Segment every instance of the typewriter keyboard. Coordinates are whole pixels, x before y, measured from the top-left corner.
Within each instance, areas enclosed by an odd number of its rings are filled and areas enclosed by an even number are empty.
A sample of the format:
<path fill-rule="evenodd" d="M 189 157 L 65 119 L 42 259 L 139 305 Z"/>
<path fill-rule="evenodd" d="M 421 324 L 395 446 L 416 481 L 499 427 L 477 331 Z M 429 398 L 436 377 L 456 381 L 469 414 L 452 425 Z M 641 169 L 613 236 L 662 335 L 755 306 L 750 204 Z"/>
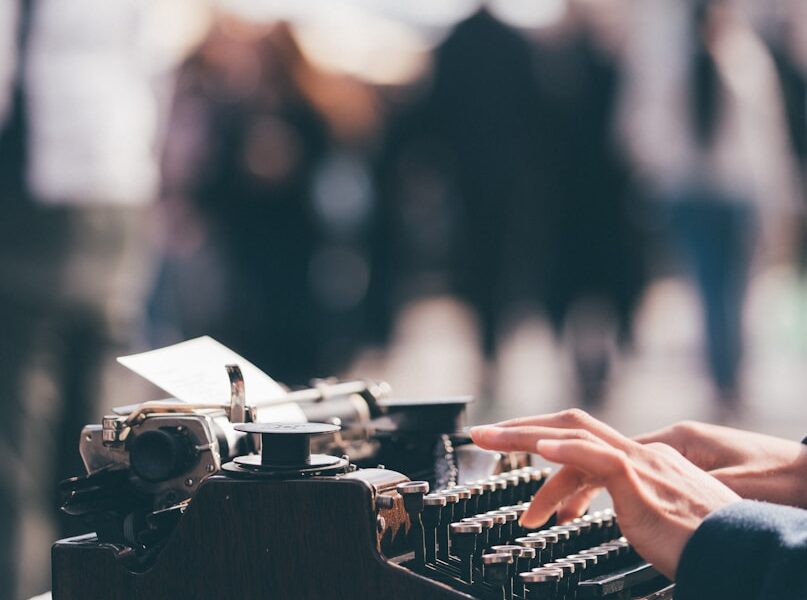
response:
<path fill-rule="evenodd" d="M 527 467 L 459 486 L 454 486 L 429 493 L 427 482 L 410 482 L 397 486 L 412 524 L 410 532 L 413 550 L 405 566 L 477 598 L 496 600 L 565 600 L 592 598 L 624 599 L 642 597 L 666 584 L 654 568 L 641 560 L 621 534 L 616 514 L 610 509 L 589 514 L 563 525 L 556 525 L 551 521 L 538 530 L 525 529 L 518 522 L 529 506 L 530 499 L 546 480 L 549 470 Z"/>

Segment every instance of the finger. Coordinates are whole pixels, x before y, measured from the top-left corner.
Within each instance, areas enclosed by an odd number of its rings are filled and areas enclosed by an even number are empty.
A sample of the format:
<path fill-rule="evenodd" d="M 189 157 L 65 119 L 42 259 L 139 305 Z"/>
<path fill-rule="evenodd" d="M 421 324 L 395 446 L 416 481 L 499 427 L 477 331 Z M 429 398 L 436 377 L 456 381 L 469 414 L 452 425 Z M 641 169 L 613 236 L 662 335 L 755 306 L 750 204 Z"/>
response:
<path fill-rule="evenodd" d="M 521 524 L 526 527 L 533 528 L 543 525 L 556 510 L 562 501 L 585 486 L 585 474 L 579 470 L 571 467 L 566 466 L 562 468 L 543 485 L 531 500 L 529 508 L 522 517 Z"/>
<path fill-rule="evenodd" d="M 674 436 L 671 428 L 667 427 L 659 430 L 638 435 L 633 437 L 633 440 L 642 444 L 654 443 L 658 442 L 673 445 L 674 440 Z"/>
<path fill-rule="evenodd" d="M 628 459 L 624 452 L 607 445 L 579 439 L 569 440 L 546 439 L 536 443 L 536 450 L 547 460 L 570 466 L 575 467 L 599 480 L 606 482 L 616 477 L 622 476 L 629 467 Z"/>
<path fill-rule="evenodd" d="M 516 451 L 535 452 L 535 444 L 542 439 L 585 439 L 601 443 L 605 443 L 590 432 L 582 429 L 577 430 L 535 426 L 515 427 L 482 426 L 471 428 L 470 434 L 474 442 L 479 446 L 486 449 L 508 452 Z"/>
<path fill-rule="evenodd" d="M 590 505 L 593 500 L 602 489 L 598 486 L 586 485 L 575 492 L 563 501 L 557 509 L 557 520 L 561 524 L 572 520 L 583 515 Z"/>
<path fill-rule="evenodd" d="M 629 448 L 634 442 L 614 429 L 583 411 L 575 408 L 555 413 L 507 420 L 494 425 L 498 427 L 513 427 L 536 426 L 569 429 L 580 429 L 587 430 L 610 444 L 623 449 Z"/>
<path fill-rule="evenodd" d="M 577 439 L 548 439 L 537 442 L 536 451 L 548 460 L 566 465 L 558 474 L 544 485 L 534 497 L 529 509 L 522 519 L 522 523 L 527 527 L 540 526 L 556 510 L 559 504 L 586 484 L 600 483 L 606 487 L 613 496 L 629 493 L 634 489 L 630 464 L 626 453 L 616 448 L 600 443 Z M 561 480 L 550 486 L 564 472 L 568 474 Z"/>
<path fill-rule="evenodd" d="M 642 434 L 633 439 L 642 445 L 657 444 L 664 444 L 673 448 L 703 469 L 708 470 L 714 467 L 713 458 L 707 453 L 696 451 L 701 444 L 693 444 L 693 439 L 697 439 L 698 435 L 695 430 L 701 425 L 685 421 L 656 431 Z"/>

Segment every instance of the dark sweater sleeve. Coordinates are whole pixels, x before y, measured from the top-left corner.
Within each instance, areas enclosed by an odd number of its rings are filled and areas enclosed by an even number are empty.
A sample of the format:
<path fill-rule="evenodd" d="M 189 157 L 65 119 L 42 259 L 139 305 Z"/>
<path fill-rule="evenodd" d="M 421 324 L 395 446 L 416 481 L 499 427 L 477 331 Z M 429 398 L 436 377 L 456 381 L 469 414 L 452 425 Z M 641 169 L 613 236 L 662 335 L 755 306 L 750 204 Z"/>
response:
<path fill-rule="evenodd" d="M 685 547 L 677 570 L 675 600 L 807 600 L 807 510 L 760 502 L 743 500 L 711 513 L 696 531 Z"/>

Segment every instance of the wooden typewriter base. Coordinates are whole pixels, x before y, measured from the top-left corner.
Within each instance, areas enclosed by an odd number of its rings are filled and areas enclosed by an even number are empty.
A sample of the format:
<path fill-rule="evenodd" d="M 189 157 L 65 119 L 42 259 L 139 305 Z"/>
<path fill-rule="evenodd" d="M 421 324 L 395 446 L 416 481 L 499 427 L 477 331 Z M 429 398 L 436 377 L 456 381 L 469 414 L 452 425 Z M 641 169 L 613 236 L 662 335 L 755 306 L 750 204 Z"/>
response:
<path fill-rule="evenodd" d="M 120 546 L 99 543 L 92 535 L 59 541 L 52 548 L 54 600 L 143 600 L 216 598 L 238 600 L 265 599 L 337 599 L 384 598 L 388 600 L 446 600 L 471 598 L 449 587 L 427 579 L 385 560 L 378 551 L 376 523 L 371 489 L 361 479 L 239 480 L 213 476 L 202 486 L 154 564 L 143 573 L 128 569 L 130 550 Z"/>

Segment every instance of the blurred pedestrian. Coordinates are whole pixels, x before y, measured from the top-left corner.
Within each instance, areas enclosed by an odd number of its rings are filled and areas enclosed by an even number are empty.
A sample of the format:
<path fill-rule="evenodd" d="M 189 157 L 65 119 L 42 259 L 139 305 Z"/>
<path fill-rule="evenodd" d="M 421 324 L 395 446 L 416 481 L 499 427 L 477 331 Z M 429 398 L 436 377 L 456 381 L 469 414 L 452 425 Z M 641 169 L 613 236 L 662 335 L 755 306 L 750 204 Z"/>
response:
<path fill-rule="evenodd" d="M 167 176 L 163 193 L 169 202 L 179 203 L 198 220 L 203 235 L 216 256 L 219 301 L 191 325 L 205 330 L 181 332 L 183 337 L 205 333 L 213 335 L 283 382 L 302 384 L 318 370 L 318 315 L 311 291 L 311 263 L 319 236 L 312 211 L 311 190 L 315 170 L 328 148 L 329 137 L 325 121 L 309 100 L 300 81 L 308 65 L 286 24 L 255 25 L 222 15 L 201 48 L 182 67 L 171 120 L 171 137 L 166 154 Z M 190 306 L 196 306 L 195 284 L 184 279 L 193 286 L 184 293 Z M 180 321 L 184 308 L 174 307 Z M 201 286 L 211 282 L 203 272 Z"/>
<path fill-rule="evenodd" d="M 410 294 L 455 292 L 471 305 L 479 319 L 483 354 L 494 357 L 500 318 L 504 305 L 504 265 L 510 221 L 519 218 L 517 207 L 535 197 L 535 113 L 530 46 L 525 38 L 483 9 L 458 24 L 434 53 L 433 77 L 427 92 L 391 123 L 384 156 L 382 209 L 388 212 L 394 242 L 389 271 L 396 274 L 388 289 L 408 289 Z M 407 277 L 410 285 L 401 285 L 402 277 Z"/>
<path fill-rule="evenodd" d="M 155 198 L 158 182 L 157 151 L 163 95 L 173 61 L 182 49 L 183 28 L 171 30 L 171 43 L 161 44 L 158 24 L 166 22 L 158 1 L 108 3 L 87 0 L 68 6 L 54 0 L 2 3 L 9 18 L 0 18 L 1 40 L 12 40 L 13 52 L 3 64 L 0 123 L 0 296 L 0 428 L 0 532 L 0 599 L 11 599 L 48 589 L 48 537 L 22 537 L 22 526 L 42 529 L 59 505 L 56 482 L 84 471 L 77 449 L 81 427 L 99 416 L 105 366 L 113 355 L 128 350 L 149 281 L 151 255 L 148 236 L 148 206 Z M 68 522 L 61 522 L 61 535 L 71 532 Z"/>
<path fill-rule="evenodd" d="M 796 197 L 792 156 L 787 148 L 782 98 L 771 57 L 739 11 L 727 0 L 694 0 L 688 4 L 665 0 L 656 0 L 635 6 L 624 54 L 630 77 L 622 108 L 622 124 L 635 166 L 651 193 L 664 201 L 672 233 L 694 279 L 698 291 L 703 316 L 706 365 L 716 391 L 717 406 L 723 418 L 738 410 L 741 392 L 741 363 L 743 343 L 743 309 L 752 263 L 759 238 L 781 244 L 787 233 L 781 216 L 792 214 Z"/>
<path fill-rule="evenodd" d="M 558 25 L 554 34 L 541 36 L 535 43 L 536 114 L 539 124 L 535 137 L 541 185 L 529 206 L 520 207 L 515 215 L 534 214 L 534 219 L 514 217 L 515 242 L 522 241 L 522 264 L 533 270 L 533 274 L 524 273 L 519 279 L 538 278 L 538 295 L 556 331 L 564 335 L 570 347 L 576 374 L 579 399 L 584 406 L 595 407 L 604 399 L 614 348 L 627 346 L 632 336 L 632 318 L 645 282 L 644 243 L 638 216 L 639 208 L 627 159 L 613 135 L 617 104 L 622 84 L 622 68 L 611 50 L 601 41 L 596 24 L 580 6 Z M 532 223 L 533 231 L 526 230 L 524 223 Z M 518 256 L 509 261 L 518 265 Z"/>

